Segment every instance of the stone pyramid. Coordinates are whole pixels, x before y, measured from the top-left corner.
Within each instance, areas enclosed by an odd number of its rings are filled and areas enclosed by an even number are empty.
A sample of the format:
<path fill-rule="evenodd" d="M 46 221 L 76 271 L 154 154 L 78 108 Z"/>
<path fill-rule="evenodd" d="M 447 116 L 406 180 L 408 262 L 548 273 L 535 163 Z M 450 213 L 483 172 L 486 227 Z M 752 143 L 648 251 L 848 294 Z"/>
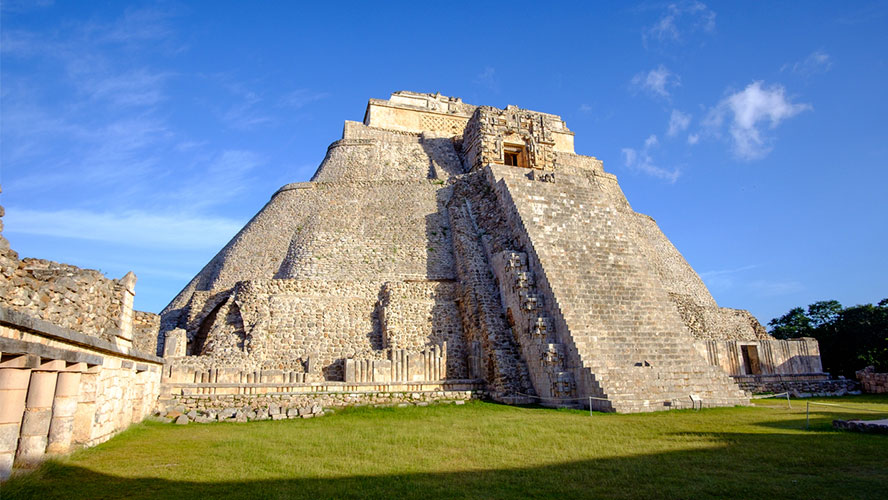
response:
<path fill-rule="evenodd" d="M 282 186 L 268 203 L 194 278 L 163 311 L 158 351 L 169 337 L 184 341 L 174 365 L 198 369 L 283 370 L 299 374 L 298 382 L 384 383 L 415 380 L 479 380 L 491 398 L 506 402 L 528 402 L 626 412 L 748 403 L 748 397 L 706 350 L 706 341 L 766 340 L 768 334 L 747 311 L 719 308 L 698 276 L 649 216 L 633 212 L 613 174 L 605 172 L 599 159 L 574 153 L 573 134 L 558 116 L 509 106 L 504 109 L 466 104 L 458 98 L 401 91 L 384 100 L 370 99 L 363 123 L 346 121 L 342 139 L 333 143 L 311 181 Z"/>

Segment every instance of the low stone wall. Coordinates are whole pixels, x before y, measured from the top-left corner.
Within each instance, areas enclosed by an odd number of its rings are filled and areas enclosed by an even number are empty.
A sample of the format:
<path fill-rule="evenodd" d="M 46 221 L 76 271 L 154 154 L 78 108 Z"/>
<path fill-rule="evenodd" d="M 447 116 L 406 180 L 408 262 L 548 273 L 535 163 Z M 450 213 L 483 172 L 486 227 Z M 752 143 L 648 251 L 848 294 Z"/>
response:
<path fill-rule="evenodd" d="M 858 384 L 852 380 L 842 379 L 834 380 L 828 379 L 828 374 L 822 373 L 805 374 L 759 375 L 740 375 L 732 377 L 741 388 L 754 394 L 761 394 L 789 392 L 792 397 L 830 396 L 839 396 L 849 394 L 860 394 Z"/>
<path fill-rule="evenodd" d="M 45 456 L 63 454 L 78 446 L 91 446 L 105 441 L 131 424 L 140 421 L 152 412 L 159 393 L 163 359 L 150 354 L 140 353 L 100 338 L 80 333 L 5 307 L 0 307 L 0 480 L 9 476 L 13 463 L 27 465 L 41 461 Z"/>
<path fill-rule="evenodd" d="M 843 430 L 857 432 L 869 433 L 888 434 L 888 424 L 882 423 L 884 420 L 878 422 L 857 420 L 851 420 L 847 421 L 843 420 L 834 420 L 832 426 L 837 430 Z"/>
<path fill-rule="evenodd" d="M 856 378 L 860 381 L 863 391 L 867 393 L 888 393 L 888 373 L 876 373 L 873 366 L 869 366 L 864 369 L 856 372 Z"/>
<path fill-rule="evenodd" d="M 328 413 L 330 409 L 352 406 L 425 406 L 431 403 L 452 403 L 461 404 L 468 400 L 481 398 L 485 395 L 479 385 L 463 384 L 458 388 L 445 389 L 441 383 L 434 390 L 399 391 L 351 390 L 339 392 L 304 392 L 253 394 L 228 394 L 216 395 L 194 394 L 178 394 L 159 401 L 159 416 L 177 420 L 177 423 L 185 423 L 184 416 L 188 421 L 202 423 L 217 421 L 230 421 L 243 422 L 257 420 L 277 420 L 291 418 L 310 418 Z"/>

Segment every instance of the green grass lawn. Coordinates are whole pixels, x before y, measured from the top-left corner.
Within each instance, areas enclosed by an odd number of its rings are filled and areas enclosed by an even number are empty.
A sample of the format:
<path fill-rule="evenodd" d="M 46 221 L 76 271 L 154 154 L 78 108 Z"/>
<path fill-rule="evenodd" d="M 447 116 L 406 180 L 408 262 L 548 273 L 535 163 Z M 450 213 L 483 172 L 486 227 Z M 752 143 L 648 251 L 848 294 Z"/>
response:
<path fill-rule="evenodd" d="M 150 422 L 137 425 L 106 443 L 49 463 L 30 473 L 20 474 L 0 487 L 0 499 L 209 498 L 576 498 L 819 498 L 888 499 L 888 436 L 833 431 L 833 418 L 888 418 L 888 397 L 860 396 L 811 399 L 858 408 L 880 409 L 881 414 L 841 408 L 812 407 L 811 430 L 805 431 L 805 402 L 796 400 L 788 410 L 785 400 L 758 400 L 755 407 L 676 411 L 634 415 L 594 414 L 580 411 L 512 407 L 488 403 L 401 408 L 353 409 L 316 419 L 179 426 Z"/>

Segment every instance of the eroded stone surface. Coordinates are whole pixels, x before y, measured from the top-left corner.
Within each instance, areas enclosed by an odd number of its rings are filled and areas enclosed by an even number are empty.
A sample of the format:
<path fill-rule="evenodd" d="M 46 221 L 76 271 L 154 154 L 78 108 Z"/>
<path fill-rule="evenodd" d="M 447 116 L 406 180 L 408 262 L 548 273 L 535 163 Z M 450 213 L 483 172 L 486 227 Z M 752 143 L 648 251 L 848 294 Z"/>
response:
<path fill-rule="evenodd" d="M 285 185 L 163 311 L 157 350 L 166 353 L 170 366 L 167 376 L 174 398 L 191 394 L 260 394 L 334 382 L 379 384 L 382 392 L 401 384 L 453 380 L 481 381 L 490 397 L 505 402 L 542 401 L 550 405 L 588 406 L 611 411 L 647 411 L 703 404 L 709 406 L 743 404 L 749 400 L 731 376 L 773 374 L 822 377 L 816 342 L 789 344 L 771 340 L 756 319 L 746 311 L 718 307 L 699 277 L 650 218 L 631 209 L 614 175 L 605 172 L 601 160 L 574 153 L 573 134 L 559 116 L 508 106 L 504 109 L 471 105 L 447 96 L 397 91 L 388 101 L 371 99 L 363 123 L 346 122 L 342 139 L 333 143 L 311 182 Z M 251 410 L 288 418 L 286 411 L 270 406 Z"/>

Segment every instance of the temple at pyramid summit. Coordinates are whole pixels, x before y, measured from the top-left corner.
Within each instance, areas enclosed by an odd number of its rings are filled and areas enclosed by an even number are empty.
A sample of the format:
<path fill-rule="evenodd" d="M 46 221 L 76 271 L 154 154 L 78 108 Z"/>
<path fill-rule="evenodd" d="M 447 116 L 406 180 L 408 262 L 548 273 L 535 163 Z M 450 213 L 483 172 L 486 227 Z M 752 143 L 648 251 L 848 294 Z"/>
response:
<path fill-rule="evenodd" d="M 815 340 L 774 340 L 748 311 L 719 307 L 702 281 L 649 215 L 635 213 L 614 176 L 594 157 L 575 153 L 573 133 L 559 116 L 515 107 L 473 106 L 451 96 L 399 91 L 386 100 L 370 99 L 362 122 L 345 121 L 342 138 L 332 143 L 311 181 L 285 185 L 162 311 L 156 351 L 165 361 L 161 398 L 190 402 L 208 396 L 323 394 L 332 399 L 367 402 L 386 394 L 469 394 L 509 403 L 536 403 L 626 412 L 748 404 L 750 394 L 775 381 L 824 379 Z"/>

